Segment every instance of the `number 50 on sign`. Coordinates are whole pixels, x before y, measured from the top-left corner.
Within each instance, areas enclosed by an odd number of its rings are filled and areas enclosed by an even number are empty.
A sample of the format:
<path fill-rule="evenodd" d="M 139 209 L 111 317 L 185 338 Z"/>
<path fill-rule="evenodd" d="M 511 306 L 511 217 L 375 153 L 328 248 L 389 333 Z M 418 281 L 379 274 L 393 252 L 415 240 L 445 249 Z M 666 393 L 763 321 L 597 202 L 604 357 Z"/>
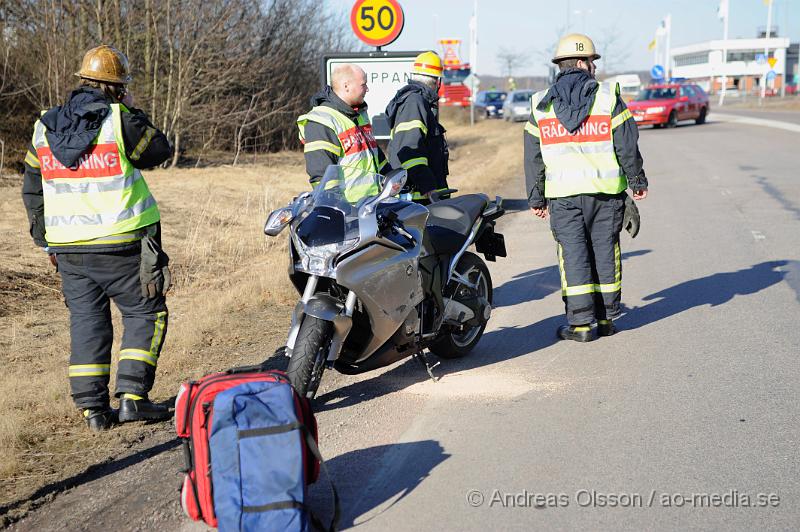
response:
<path fill-rule="evenodd" d="M 356 0 L 351 12 L 351 27 L 358 38 L 369 45 L 378 47 L 390 44 L 400 35 L 404 24 L 404 15 L 401 7 L 396 0 Z"/>

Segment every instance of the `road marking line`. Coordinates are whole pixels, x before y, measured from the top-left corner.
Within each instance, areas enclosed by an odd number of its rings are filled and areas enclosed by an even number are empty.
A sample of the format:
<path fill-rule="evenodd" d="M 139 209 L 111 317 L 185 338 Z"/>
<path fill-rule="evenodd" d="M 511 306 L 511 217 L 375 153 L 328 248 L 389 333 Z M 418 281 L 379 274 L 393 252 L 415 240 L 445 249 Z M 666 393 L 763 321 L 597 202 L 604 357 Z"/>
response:
<path fill-rule="evenodd" d="M 746 124 L 773 128 L 798 133 L 800 133 L 800 125 L 782 121 L 768 119 L 754 118 L 740 115 L 716 113 L 713 121 L 728 122 L 740 124 Z"/>
<path fill-rule="evenodd" d="M 759 231 L 750 230 L 753 237 L 755 241 L 761 240 L 765 240 L 766 236 L 762 233 Z"/>
<path fill-rule="evenodd" d="M 720 191 L 723 196 L 728 196 L 732 195 L 731 191 L 726 189 L 723 189 Z"/>

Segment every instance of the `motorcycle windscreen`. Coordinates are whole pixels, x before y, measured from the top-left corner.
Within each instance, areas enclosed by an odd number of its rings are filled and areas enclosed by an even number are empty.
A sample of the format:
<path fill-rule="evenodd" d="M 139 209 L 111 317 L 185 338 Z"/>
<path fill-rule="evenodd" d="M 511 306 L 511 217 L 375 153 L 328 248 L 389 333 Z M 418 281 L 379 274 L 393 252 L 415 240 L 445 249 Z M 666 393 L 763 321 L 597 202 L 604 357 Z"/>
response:
<path fill-rule="evenodd" d="M 347 239 L 347 225 L 344 213 L 334 207 L 315 207 L 299 225 L 297 228 L 296 233 L 299 238 L 306 246 L 313 247 L 340 243 Z"/>

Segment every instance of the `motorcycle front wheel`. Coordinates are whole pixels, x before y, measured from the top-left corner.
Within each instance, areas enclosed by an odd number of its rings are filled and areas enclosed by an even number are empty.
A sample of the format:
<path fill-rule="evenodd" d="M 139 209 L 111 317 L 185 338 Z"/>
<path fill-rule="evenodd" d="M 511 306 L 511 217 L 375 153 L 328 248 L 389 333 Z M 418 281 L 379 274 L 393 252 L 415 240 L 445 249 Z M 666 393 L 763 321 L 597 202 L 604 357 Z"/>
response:
<path fill-rule="evenodd" d="M 306 315 L 302 322 L 287 370 L 287 374 L 291 383 L 299 395 L 313 399 L 319 386 L 325 366 L 326 359 L 333 333 L 333 326 L 332 322 Z"/>
<path fill-rule="evenodd" d="M 451 326 L 445 326 L 440 337 L 431 344 L 430 351 L 438 357 L 451 359 L 465 356 L 473 349 L 480 339 L 486 326 L 486 323 L 472 327 L 465 325 L 459 328 Z M 491 304 L 493 299 L 493 292 L 492 281 L 487 267 L 482 259 L 473 253 L 467 252 L 462 256 L 455 270 L 476 286 L 477 295 L 484 298 Z"/>

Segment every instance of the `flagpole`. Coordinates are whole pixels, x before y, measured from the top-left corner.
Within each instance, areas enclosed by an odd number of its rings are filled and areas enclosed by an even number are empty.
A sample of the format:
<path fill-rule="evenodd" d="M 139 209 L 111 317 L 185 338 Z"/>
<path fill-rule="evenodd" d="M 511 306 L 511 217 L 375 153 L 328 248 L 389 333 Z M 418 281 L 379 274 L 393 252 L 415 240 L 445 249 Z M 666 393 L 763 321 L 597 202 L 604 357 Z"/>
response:
<path fill-rule="evenodd" d="M 768 61 L 769 57 L 768 56 L 769 48 L 768 43 L 770 35 L 772 16 L 772 10 L 773 0 L 767 0 L 768 4 L 768 11 L 767 26 L 765 36 L 765 49 L 764 54 L 767 67 L 766 68 L 762 79 L 761 96 L 760 105 L 763 105 L 763 100 L 766 96 L 767 68 L 771 68 Z"/>
<path fill-rule="evenodd" d="M 724 4 L 724 24 L 723 39 L 722 62 L 722 88 L 720 94 L 718 106 L 723 106 L 727 85 L 727 70 L 726 66 L 727 60 L 727 44 L 729 23 L 728 25 L 730 4 L 728 0 L 721 0 Z"/>

